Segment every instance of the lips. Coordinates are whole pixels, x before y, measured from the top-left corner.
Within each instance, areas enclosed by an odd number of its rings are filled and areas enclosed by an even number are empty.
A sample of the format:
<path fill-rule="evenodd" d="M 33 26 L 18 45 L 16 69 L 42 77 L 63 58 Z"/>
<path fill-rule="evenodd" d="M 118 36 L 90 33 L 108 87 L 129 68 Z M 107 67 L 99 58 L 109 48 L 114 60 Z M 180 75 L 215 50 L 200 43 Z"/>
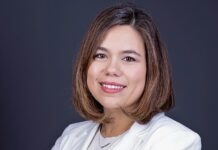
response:
<path fill-rule="evenodd" d="M 103 91 L 103 92 L 108 93 L 112 93 L 110 94 L 117 93 L 118 93 L 122 91 L 126 86 L 115 82 L 100 82 L 101 88 Z"/>

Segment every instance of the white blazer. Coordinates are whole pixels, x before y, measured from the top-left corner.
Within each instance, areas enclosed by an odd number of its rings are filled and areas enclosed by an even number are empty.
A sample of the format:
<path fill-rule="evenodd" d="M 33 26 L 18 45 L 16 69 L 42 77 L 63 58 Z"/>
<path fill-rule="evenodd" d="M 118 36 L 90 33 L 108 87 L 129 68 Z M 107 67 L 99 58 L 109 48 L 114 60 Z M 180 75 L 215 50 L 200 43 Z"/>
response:
<path fill-rule="evenodd" d="M 199 135 L 183 125 L 168 117 L 163 113 L 159 113 L 152 118 L 147 124 L 142 125 L 135 122 L 127 132 L 125 136 L 115 145 L 110 148 L 110 150 L 201 150 L 201 140 Z M 85 122 L 75 123 L 70 125 L 66 128 L 61 136 L 57 140 L 55 144 L 51 150 L 87 150 L 89 145 L 95 134 L 99 126 L 99 124 L 92 121 L 83 121 Z"/>

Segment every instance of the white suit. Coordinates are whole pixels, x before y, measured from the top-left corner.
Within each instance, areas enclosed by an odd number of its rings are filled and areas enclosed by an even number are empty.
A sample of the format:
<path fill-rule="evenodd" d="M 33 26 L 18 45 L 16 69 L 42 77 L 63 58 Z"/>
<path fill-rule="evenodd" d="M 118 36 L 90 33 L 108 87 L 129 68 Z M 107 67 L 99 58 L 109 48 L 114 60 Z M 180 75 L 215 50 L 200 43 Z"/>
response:
<path fill-rule="evenodd" d="M 114 145 L 109 149 L 113 150 L 201 150 L 201 141 L 199 135 L 183 125 L 175 121 L 168 117 L 163 113 L 159 113 L 152 118 L 147 124 L 142 125 L 135 122 L 127 132 L 123 138 L 115 145 Z M 89 145 L 95 134 L 99 126 L 100 125 L 91 121 L 83 121 L 85 122 L 76 123 L 69 125 L 64 131 L 61 137 L 58 138 L 55 144 L 51 150 L 87 150 Z"/>

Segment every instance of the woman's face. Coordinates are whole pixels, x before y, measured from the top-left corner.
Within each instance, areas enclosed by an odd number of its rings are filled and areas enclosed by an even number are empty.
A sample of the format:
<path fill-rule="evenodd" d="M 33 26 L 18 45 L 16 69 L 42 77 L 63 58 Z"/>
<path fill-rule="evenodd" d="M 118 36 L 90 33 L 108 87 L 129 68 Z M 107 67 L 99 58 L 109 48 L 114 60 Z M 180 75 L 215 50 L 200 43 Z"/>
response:
<path fill-rule="evenodd" d="M 87 81 L 88 87 L 90 91 L 95 98 L 104 108 L 108 110 L 119 109 L 120 107 L 124 108 L 127 106 L 129 106 L 139 99 L 144 89 L 145 83 L 146 70 L 145 53 L 145 49 L 143 40 L 140 34 L 134 29 L 130 26 L 126 25 L 122 25 L 120 26 L 116 26 L 111 28 L 107 33 L 101 44 L 99 46 L 88 69 L 87 77 Z"/>

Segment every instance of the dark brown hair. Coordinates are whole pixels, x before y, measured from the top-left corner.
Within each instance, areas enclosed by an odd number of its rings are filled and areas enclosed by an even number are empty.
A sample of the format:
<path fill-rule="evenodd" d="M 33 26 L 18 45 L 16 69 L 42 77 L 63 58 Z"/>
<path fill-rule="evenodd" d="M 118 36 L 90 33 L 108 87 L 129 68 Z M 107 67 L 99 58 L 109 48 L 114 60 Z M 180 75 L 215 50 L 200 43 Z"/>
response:
<path fill-rule="evenodd" d="M 87 71 L 92 60 L 93 55 L 96 53 L 97 46 L 100 44 L 103 39 L 105 34 L 108 30 L 114 26 L 121 25 L 130 25 L 134 29 L 140 33 L 144 41 L 145 50 L 146 66 L 147 73 L 146 74 L 146 82 L 144 90 L 140 98 L 131 108 L 127 110 L 123 110 L 127 115 L 136 121 L 140 123 L 147 123 L 153 116 L 159 112 L 165 112 L 171 109 L 174 105 L 174 95 L 172 85 L 172 80 L 171 75 L 170 68 L 167 56 L 167 52 L 163 44 L 160 39 L 160 36 L 158 30 L 151 17 L 147 14 L 141 9 L 132 4 L 127 3 L 125 4 L 121 4 L 110 7 L 102 11 L 95 19 L 90 26 L 86 35 L 81 45 L 75 68 L 73 79 L 73 100 L 76 110 L 85 118 L 100 122 L 104 122 L 105 118 L 103 108 L 95 99 L 90 92 L 87 86 Z"/>

